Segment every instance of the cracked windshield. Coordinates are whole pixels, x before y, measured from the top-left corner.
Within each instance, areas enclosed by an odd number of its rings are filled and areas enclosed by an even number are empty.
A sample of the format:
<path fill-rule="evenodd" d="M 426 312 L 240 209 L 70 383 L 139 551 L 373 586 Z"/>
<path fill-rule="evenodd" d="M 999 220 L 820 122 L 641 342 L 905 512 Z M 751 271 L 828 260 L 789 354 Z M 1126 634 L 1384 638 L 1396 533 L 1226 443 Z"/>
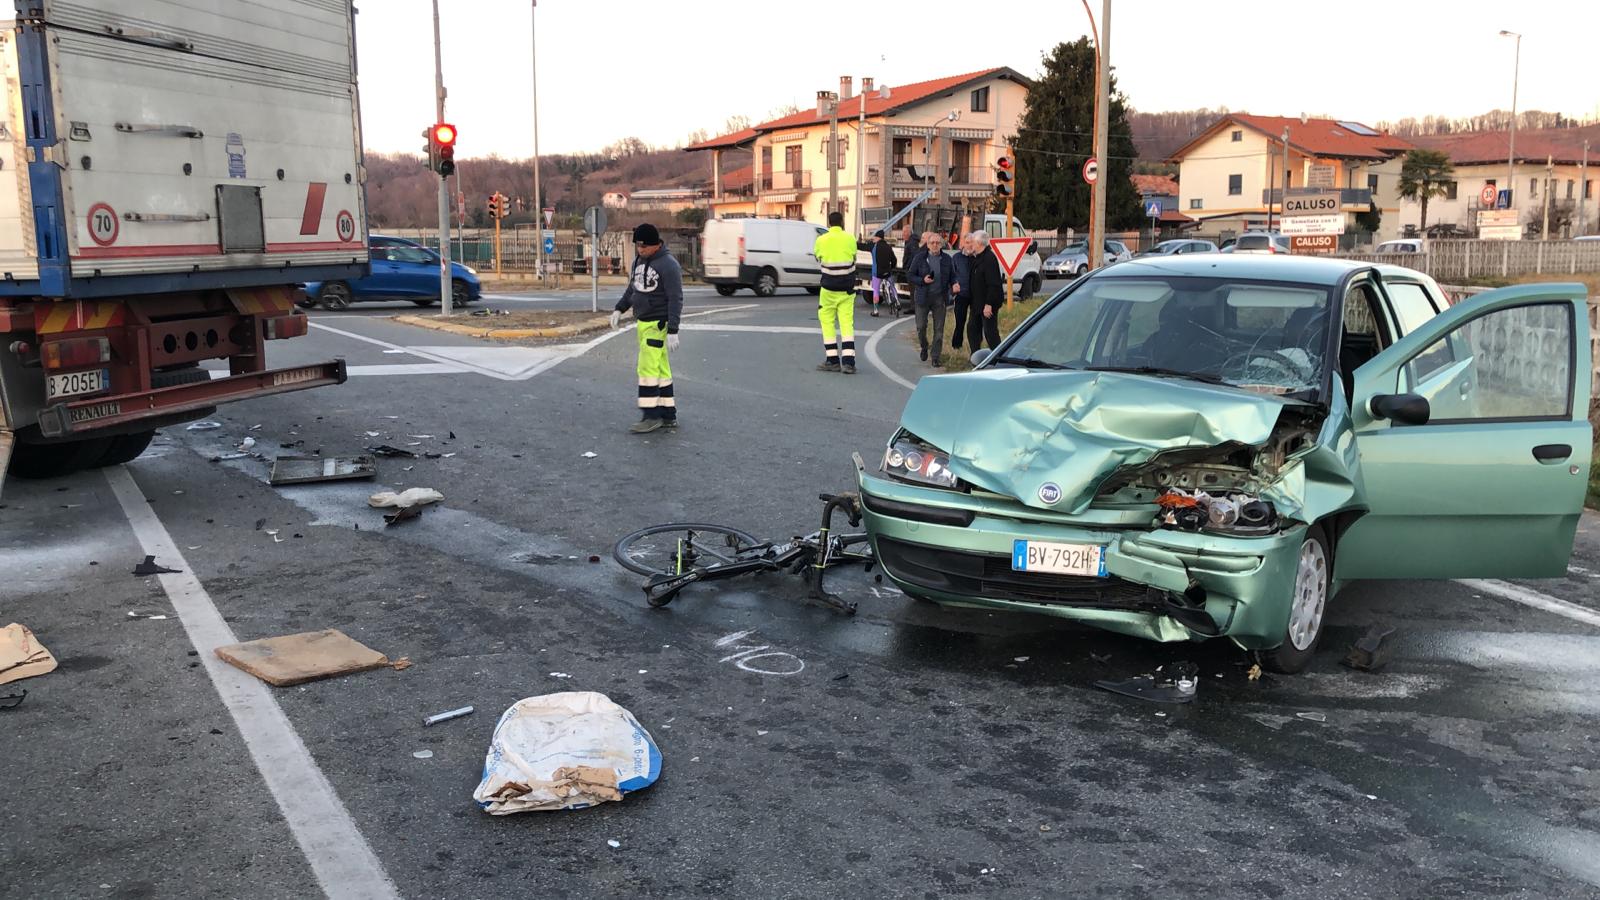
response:
<path fill-rule="evenodd" d="M 1062 299 L 1007 348 L 1000 361 L 1042 368 L 1064 368 L 1161 374 L 1226 384 L 1262 393 L 1287 394 L 1315 391 L 1321 380 L 1326 351 L 1329 310 L 1329 294 L 1320 288 L 1228 279 L 1181 277 L 1140 279 L 1113 278 L 1089 283 Z"/>

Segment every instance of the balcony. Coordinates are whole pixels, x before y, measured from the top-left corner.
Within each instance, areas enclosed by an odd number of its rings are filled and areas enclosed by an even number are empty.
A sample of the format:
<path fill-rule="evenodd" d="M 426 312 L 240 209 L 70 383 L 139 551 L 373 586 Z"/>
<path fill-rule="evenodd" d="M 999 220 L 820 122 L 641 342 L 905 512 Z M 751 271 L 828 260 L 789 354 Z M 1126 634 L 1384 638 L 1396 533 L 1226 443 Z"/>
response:
<path fill-rule="evenodd" d="M 779 172 L 764 173 L 761 177 L 761 191 L 766 192 L 785 192 L 807 190 L 811 189 L 811 173 L 807 171 Z"/>
<path fill-rule="evenodd" d="M 1325 193 L 1337 192 L 1340 198 L 1341 206 L 1346 207 L 1358 206 L 1363 213 L 1372 202 L 1372 190 L 1365 188 L 1343 188 L 1339 189 L 1324 189 Z M 1280 188 L 1262 190 L 1262 205 L 1281 206 L 1283 192 Z M 1290 188 L 1290 197 L 1311 192 L 1297 188 Z"/>
<path fill-rule="evenodd" d="M 980 186 L 993 186 L 993 170 L 986 166 L 946 167 L 942 183 L 955 186 L 975 185 Z M 896 163 L 891 167 L 894 185 L 940 184 L 936 167 Z M 881 166 L 876 164 L 866 166 L 865 180 L 869 185 L 880 181 Z"/>

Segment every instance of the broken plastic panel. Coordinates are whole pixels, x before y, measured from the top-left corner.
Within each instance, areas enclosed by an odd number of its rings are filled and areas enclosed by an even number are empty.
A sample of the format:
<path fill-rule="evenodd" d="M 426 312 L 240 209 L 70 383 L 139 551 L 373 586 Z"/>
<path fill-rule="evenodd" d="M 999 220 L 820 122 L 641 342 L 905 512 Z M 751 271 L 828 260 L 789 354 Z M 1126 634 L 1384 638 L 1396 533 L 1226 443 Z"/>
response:
<path fill-rule="evenodd" d="M 377 474 L 376 462 L 372 456 L 330 457 L 329 458 L 292 456 L 278 457 L 274 462 L 269 483 L 277 485 L 312 483 L 374 478 Z"/>

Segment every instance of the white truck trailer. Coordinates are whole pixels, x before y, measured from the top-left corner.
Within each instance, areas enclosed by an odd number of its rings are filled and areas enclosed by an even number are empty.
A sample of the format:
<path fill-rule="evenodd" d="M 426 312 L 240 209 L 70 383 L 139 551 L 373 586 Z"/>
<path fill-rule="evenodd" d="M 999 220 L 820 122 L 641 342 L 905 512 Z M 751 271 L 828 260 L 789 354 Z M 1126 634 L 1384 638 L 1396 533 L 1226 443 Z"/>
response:
<path fill-rule="evenodd" d="M 271 370 L 266 362 L 266 342 L 305 335 L 309 324 L 295 303 L 301 282 L 357 278 L 368 269 L 367 232 L 352 7 L 347 0 L 15 0 L 16 17 L 0 26 L 0 58 L 9 102 L 0 117 L 0 476 L 44 477 L 133 459 L 159 428 L 203 416 L 220 403 L 344 382 L 342 360 Z M 226 374 L 200 368 L 207 360 L 227 360 Z"/>

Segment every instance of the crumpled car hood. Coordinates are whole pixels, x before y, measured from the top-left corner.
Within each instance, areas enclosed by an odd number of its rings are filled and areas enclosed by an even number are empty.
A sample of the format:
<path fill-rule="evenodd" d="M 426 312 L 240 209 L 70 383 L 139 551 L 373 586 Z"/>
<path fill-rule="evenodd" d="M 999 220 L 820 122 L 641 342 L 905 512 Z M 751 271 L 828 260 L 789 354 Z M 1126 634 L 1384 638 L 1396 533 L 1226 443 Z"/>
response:
<path fill-rule="evenodd" d="M 1125 466 L 1142 464 L 1164 450 L 1212 447 L 1231 442 L 1258 446 L 1266 443 L 1283 407 L 1296 401 L 1192 381 L 1117 373 L 996 368 L 964 374 L 924 378 L 913 393 L 901 418 L 904 429 L 949 453 L 953 473 L 976 488 L 1015 497 L 1030 506 L 1075 514 L 1088 507 L 1106 477 Z M 1060 500 L 1047 504 L 1040 499 L 1040 488 L 1048 482 L 1060 487 Z"/>

